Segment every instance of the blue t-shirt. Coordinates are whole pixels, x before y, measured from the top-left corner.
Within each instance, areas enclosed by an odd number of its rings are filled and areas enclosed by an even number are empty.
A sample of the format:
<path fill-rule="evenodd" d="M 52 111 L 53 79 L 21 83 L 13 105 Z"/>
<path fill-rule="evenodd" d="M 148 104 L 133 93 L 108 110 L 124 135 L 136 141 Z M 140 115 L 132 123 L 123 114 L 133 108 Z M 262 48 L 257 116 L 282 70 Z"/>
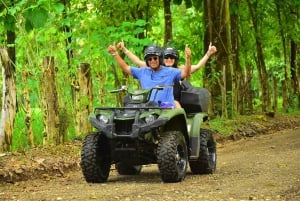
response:
<path fill-rule="evenodd" d="M 153 101 L 157 103 L 160 101 L 166 103 L 170 103 L 174 105 L 173 87 L 174 83 L 175 82 L 180 80 L 181 78 L 181 70 L 179 69 L 162 66 L 160 70 L 156 71 L 154 71 L 149 67 L 135 68 L 137 67 L 130 67 L 131 72 L 132 76 L 136 79 L 139 79 L 141 85 L 143 89 L 149 89 L 159 85 L 162 86 L 170 86 L 170 87 L 159 90 L 155 98 L 154 96 L 156 91 L 153 91 L 149 101 Z"/>

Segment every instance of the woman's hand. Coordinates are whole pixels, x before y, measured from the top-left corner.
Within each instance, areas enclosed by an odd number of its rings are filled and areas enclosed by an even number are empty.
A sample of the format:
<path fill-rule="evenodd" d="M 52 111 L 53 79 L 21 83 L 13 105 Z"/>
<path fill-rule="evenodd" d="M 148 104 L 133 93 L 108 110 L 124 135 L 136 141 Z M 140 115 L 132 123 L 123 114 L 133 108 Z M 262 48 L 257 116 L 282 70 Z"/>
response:
<path fill-rule="evenodd" d="M 188 46 L 187 44 L 185 47 L 185 54 L 186 58 L 190 58 L 191 56 L 191 51 L 189 47 Z"/>
<path fill-rule="evenodd" d="M 118 49 L 124 51 L 126 49 L 123 41 L 122 41 L 118 43 L 117 46 Z"/>
<path fill-rule="evenodd" d="M 209 47 L 207 53 L 206 53 L 208 57 L 209 57 L 215 53 L 217 52 L 217 51 L 216 47 L 212 45 L 212 44 L 210 41 Z"/>

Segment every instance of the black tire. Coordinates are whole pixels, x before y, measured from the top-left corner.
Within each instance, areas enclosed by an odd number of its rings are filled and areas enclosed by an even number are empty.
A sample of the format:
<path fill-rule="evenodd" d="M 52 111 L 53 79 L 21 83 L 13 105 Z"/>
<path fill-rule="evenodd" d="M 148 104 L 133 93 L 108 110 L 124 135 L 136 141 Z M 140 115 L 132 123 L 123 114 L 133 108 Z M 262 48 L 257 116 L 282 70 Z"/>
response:
<path fill-rule="evenodd" d="M 216 150 L 216 143 L 213 137 L 212 131 L 208 129 L 201 129 L 200 132 L 200 151 L 198 160 L 189 162 L 190 168 L 193 174 L 211 174 L 215 172 L 216 168 L 217 157 Z"/>
<path fill-rule="evenodd" d="M 140 165 L 134 165 L 136 166 L 126 164 L 124 163 L 117 163 L 115 166 L 117 170 L 120 175 L 136 175 L 140 174 L 141 170 L 142 170 L 142 166 Z"/>
<path fill-rule="evenodd" d="M 105 136 L 100 133 L 88 133 L 83 143 L 81 154 L 81 163 L 80 163 L 83 175 L 84 175 L 85 179 L 88 183 L 101 183 L 106 182 L 109 175 L 111 162 L 110 153 L 110 148 L 108 140 Z"/>
<path fill-rule="evenodd" d="M 157 160 L 160 173 L 161 177 L 164 182 L 177 182 L 181 181 L 185 178 L 187 169 L 188 159 L 188 155 L 186 143 L 185 139 L 182 133 L 178 131 L 169 131 L 171 132 L 166 132 L 160 140 L 158 146 Z"/>

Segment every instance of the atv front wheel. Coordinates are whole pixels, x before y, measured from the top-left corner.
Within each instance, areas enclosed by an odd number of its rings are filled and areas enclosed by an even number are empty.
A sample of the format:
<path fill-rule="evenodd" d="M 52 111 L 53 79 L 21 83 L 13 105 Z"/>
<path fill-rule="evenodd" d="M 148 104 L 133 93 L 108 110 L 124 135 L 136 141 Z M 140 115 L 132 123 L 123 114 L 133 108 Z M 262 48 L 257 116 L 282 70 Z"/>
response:
<path fill-rule="evenodd" d="M 137 166 L 130 165 L 123 163 L 117 163 L 115 166 L 117 170 L 120 175 L 136 175 L 140 174 L 142 167 L 141 165 L 135 165 Z"/>
<path fill-rule="evenodd" d="M 188 155 L 186 143 L 185 139 L 182 133 L 178 131 L 171 131 L 165 133 L 160 140 L 158 146 L 158 154 L 157 152 L 158 166 L 160 171 L 161 177 L 164 182 L 177 182 L 181 181 L 185 178 L 186 174 L 187 167 Z"/>
<path fill-rule="evenodd" d="M 217 157 L 216 152 L 216 143 L 213 137 L 212 131 L 208 129 L 201 129 L 200 132 L 200 149 L 199 156 L 198 160 L 193 161 L 189 161 L 190 168 L 193 174 L 211 174 L 215 172 L 216 166 Z"/>
<path fill-rule="evenodd" d="M 110 148 L 108 140 L 103 134 L 99 133 L 88 133 L 83 143 L 81 154 L 81 163 L 80 163 L 85 180 L 89 183 L 99 183 L 106 182 L 109 175 L 111 162 L 110 153 Z"/>

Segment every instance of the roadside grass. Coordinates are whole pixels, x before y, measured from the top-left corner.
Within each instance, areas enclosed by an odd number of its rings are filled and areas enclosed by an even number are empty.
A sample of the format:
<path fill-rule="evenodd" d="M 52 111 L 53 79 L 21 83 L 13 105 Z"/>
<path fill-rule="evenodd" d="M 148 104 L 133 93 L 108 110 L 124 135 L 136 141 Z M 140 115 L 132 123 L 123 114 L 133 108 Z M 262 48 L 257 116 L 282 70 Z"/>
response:
<path fill-rule="evenodd" d="M 258 121 L 266 121 L 267 117 L 262 113 L 255 113 L 257 114 L 245 115 L 241 115 L 231 119 L 226 119 L 219 117 L 209 120 L 209 128 L 214 131 L 225 136 L 231 135 L 234 131 L 251 122 Z M 300 110 L 298 110 L 290 111 L 289 113 L 285 113 L 283 110 L 279 111 L 275 114 L 275 119 L 277 115 L 284 116 L 298 116 L 298 114 L 300 119 Z"/>
<path fill-rule="evenodd" d="M 26 116 L 25 112 L 21 109 L 16 115 L 14 127 L 14 132 L 12 138 L 11 152 L 12 151 L 21 150 L 25 150 L 33 147 L 28 146 L 28 142 L 26 132 L 26 124 L 25 120 Z M 41 145 L 43 140 L 43 128 L 44 130 L 43 122 L 40 109 L 37 108 L 32 110 L 32 128 L 34 144 L 37 145 Z"/>
<path fill-rule="evenodd" d="M 27 129 L 25 119 L 26 119 L 26 115 L 24 111 L 20 110 L 21 111 L 18 111 L 16 115 L 13 134 L 12 139 L 12 144 L 10 148 L 12 152 L 13 151 L 26 150 L 31 148 L 33 148 L 29 146 L 28 139 L 26 132 Z M 31 126 L 32 124 L 32 132 L 33 136 L 34 146 L 42 146 L 43 144 L 44 132 L 44 127 L 41 109 L 39 108 L 34 108 L 31 115 L 32 119 Z M 75 127 L 70 124 L 71 126 L 68 127 L 67 132 L 67 141 L 75 138 Z"/>
<path fill-rule="evenodd" d="M 227 136 L 234 132 L 239 126 L 239 124 L 238 120 L 224 119 L 220 118 L 216 118 L 214 119 L 209 121 L 209 125 L 210 129 L 216 132 L 225 136 Z"/>
<path fill-rule="evenodd" d="M 249 122 L 255 118 L 257 118 L 256 116 L 250 115 L 252 116 L 249 115 L 245 116 L 239 116 L 232 119 L 227 119 L 219 117 L 213 119 L 209 121 L 209 125 L 210 129 L 222 135 L 227 136 L 232 134 L 235 130 L 239 128 L 247 122 Z"/>

